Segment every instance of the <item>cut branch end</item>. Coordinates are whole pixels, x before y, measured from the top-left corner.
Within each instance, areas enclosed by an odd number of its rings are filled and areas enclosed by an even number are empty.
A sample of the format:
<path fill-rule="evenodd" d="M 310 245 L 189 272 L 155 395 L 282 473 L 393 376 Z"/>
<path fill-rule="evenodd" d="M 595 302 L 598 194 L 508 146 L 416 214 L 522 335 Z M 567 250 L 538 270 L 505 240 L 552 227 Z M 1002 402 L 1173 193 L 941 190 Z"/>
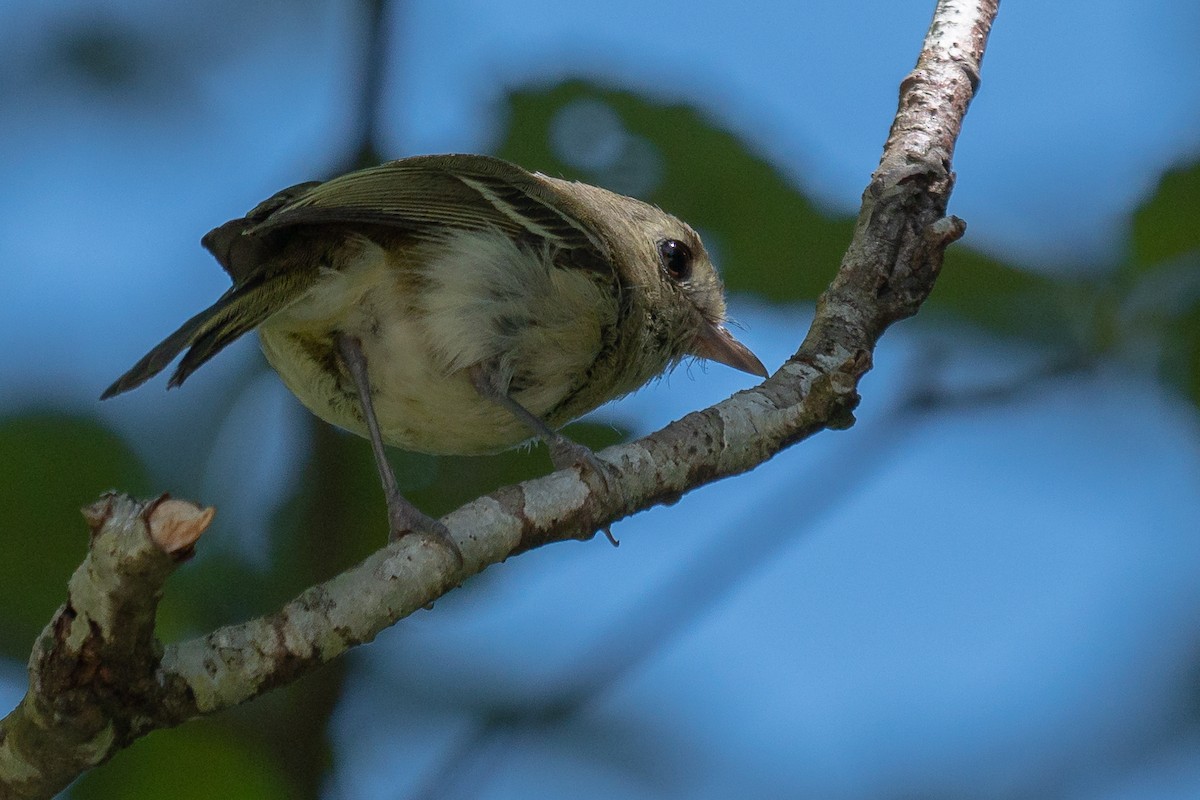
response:
<path fill-rule="evenodd" d="M 150 537 L 163 552 L 172 555 L 183 555 L 188 554 L 198 539 L 209 526 L 215 515 L 215 507 L 203 507 L 188 501 L 167 498 L 149 508 L 146 521 Z"/>

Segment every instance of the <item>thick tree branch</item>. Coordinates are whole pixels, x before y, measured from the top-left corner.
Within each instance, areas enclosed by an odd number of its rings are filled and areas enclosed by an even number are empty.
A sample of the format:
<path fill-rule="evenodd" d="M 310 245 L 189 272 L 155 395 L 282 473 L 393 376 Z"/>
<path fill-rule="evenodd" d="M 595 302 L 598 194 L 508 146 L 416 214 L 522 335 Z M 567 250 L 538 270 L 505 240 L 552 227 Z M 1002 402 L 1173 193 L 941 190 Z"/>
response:
<path fill-rule="evenodd" d="M 520 552 L 558 540 L 590 538 L 599 528 L 653 505 L 672 502 L 698 486 L 752 469 L 784 448 L 823 429 L 849 427 L 859 398 L 857 389 L 879 337 L 891 323 L 914 314 L 932 289 L 946 247 L 964 233 L 964 222 L 944 215 L 953 183 L 949 162 L 969 103 L 978 84 L 982 55 L 999 0 L 940 0 L 915 70 L 902 83 L 898 110 L 882 158 L 864 195 L 855 233 L 835 279 L 819 301 L 814 323 L 797 353 L 763 384 L 684 418 L 641 440 L 605 450 L 600 456 L 617 467 L 608 485 L 587 482 L 573 469 L 499 490 L 460 508 L 443 519 L 461 546 L 465 562 L 460 570 L 445 548 L 412 536 L 387 546 L 328 582 L 310 588 L 275 613 L 162 649 L 153 636 L 153 610 L 178 551 L 155 544 L 163 503 L 140 504 L 120 496 L 107 497 L 89 512 L 95 531 L 87 559 L 72 579 L 68 601 L 44 632 L 30 660 L 30 689 L 22 704 L 0 723 L 0 798 L 46 798 L 144 733 L 242 703 L 319 666 L 439 597 L 470 575 Z M 197 536 L 204 526 L 193 522 L 182 539 Z"/>

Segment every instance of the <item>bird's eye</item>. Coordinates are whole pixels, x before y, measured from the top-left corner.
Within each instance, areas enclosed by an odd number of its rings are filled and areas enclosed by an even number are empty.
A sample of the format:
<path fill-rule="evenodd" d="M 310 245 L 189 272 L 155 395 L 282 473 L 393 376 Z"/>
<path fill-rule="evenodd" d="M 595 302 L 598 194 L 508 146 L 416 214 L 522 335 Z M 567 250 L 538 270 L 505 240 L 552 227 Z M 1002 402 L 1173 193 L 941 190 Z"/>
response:
<path fill-rule="evenodd" d="M 693 255 L 690 248 L 685 244 L 677 240 L 663 240 L 658 246 L 660 260 L 664 269 L 671 278 L 676 281 L 686 281 L 691 277 L 693 264 Z"/>

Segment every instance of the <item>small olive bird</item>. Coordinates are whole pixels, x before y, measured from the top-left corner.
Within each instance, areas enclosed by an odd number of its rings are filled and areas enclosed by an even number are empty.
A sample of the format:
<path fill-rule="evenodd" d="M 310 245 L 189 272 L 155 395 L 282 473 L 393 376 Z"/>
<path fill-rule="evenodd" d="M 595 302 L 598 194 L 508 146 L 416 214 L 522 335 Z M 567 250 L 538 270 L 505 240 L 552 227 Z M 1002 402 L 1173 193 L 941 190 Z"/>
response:
<path fill-rule="evenodd" d="M 142 358 L 103 393 L 105 399 L 139 386 L 187 350 L 167 385 L 173 388 L 237 337 L 257 328 L 266 358 L 301 402 L 321 419 L 370 439 L 385 492 L 392 538 L 414 530 L 438 537 L 462 558 L 446 527 L 415 508 L 400 494 L 383 443 L 432 454 L 481 454 L 507 449 L 536 436 L 547 442 L 556 469 L 574 465 L 604 473 L 595 455 L 556 429 L 609 400 L 628 394 L 689 356 L 713 360 L 765 378 L 764 365 L 726 330 L 723 286 L 695 230 L 654 206 L 592 186 L 533 173 L 497 158 L 475 155 L 414 156 L 280 191 L 239 218 L 211 230 L 201 241 L 231 277 L 233 286 Z"/>

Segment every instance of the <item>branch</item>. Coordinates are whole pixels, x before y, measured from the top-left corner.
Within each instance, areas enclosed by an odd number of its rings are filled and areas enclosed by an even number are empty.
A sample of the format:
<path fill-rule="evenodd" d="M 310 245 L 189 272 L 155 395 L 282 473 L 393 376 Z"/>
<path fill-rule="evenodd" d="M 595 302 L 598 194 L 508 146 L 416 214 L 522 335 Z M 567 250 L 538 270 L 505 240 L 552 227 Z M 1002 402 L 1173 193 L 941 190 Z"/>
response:
<path fill-rule="evenodd" d="M 412 535 L 389 545 L 329 581 L 312 587 L 272 614 L 163 649 L 153 637 L 153 614 L 164 580 L 210 519 L 192 506 L 181 545 L 160 545 L 171 501 L 141 504 L 122 496 L 108 496 L 86 512 L 94 530 L 89 554 L 71 581 L 68 601 L 43 633 L 30 660 L 30 689 L 19 707 L 0 723 L 0 798 L 48 797 L 143 734 L 242 703 L 322 665 L 444 594 L 466 578 L 513 555 L 555 541 L 586 538 L 621 518 L 658 504 L 675 502 L 688 490 L 750 470 L 788 446 L 822 430 L 852 426 L 859 381 L 869 369 L 876 342 L 890 324 L 914 314 L 931 291 L 947 246 L 962 236 L 966 224 L 944 214 L 953 184 L 950 161 L 967 107 L 978 86 L 981 60 L 999 0 L 940 0 L 915 70 L 902 81 L 899 106 L 880 164 L 865 191 L 855 233 L 835 279 L 819 301 L 814 322 L 798 351 L 765 383 L 684 418 L 643 439 L 602 451 L 601 457 L 615 466 L 609 483 L 590 482 L 572 469 L 501 489 L 463 506 L 443 519 L 461 546 L 465 564 L 459 569 L 445 548 Z"/>
<path fill-rule="evenodd" d="M 115 752 L 119 742 L 128 742 L 151 729 L 168 694 L 157 682 L 157 668 L 163 649 L 154 635 L 155 614 L 165 580 L 180 562 L 190 556 L 195 542 L 211 521 L 215 511 L 164 497 L 141 504 L 119 495 L 107 495 L 82 512 L 92 532 L 88 555 L 69 581 L 67 599 L 36 642 L 30 662 L 30 686 L 21 704 L 0 723 L 0 798 L 51 797 L 73 778 Z"/>

